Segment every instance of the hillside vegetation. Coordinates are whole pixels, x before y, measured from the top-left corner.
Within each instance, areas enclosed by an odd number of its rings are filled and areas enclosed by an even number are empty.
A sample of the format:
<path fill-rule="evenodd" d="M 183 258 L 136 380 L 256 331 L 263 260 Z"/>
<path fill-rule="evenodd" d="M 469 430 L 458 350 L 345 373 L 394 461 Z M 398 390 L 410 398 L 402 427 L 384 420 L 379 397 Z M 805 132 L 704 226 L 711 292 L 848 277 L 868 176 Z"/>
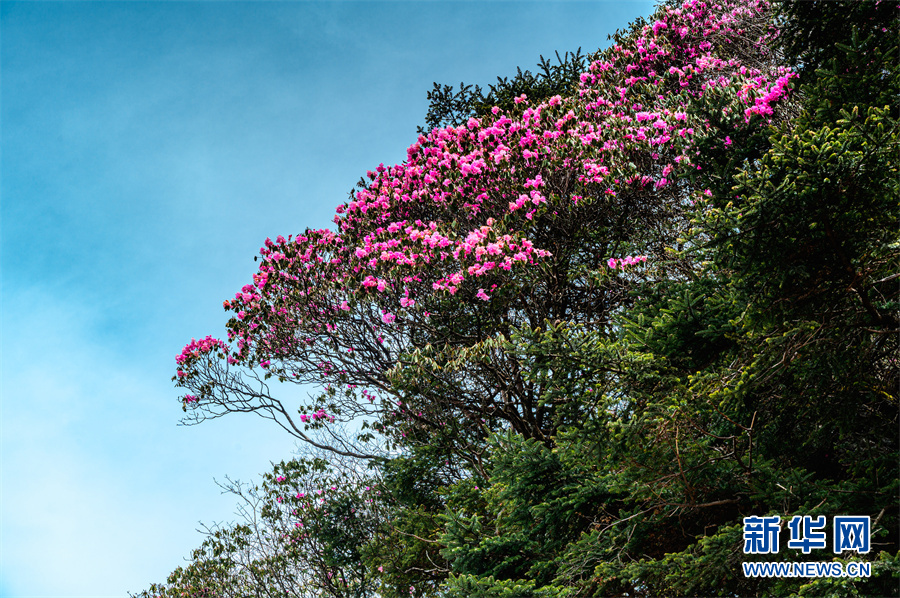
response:
<path fill-rule="evenodd" d="M 213 530 L 187 564 L 140 596 L 384 597 L 801 596 L 894 596 L 900 593 L 898 275 L 898 5 L 894 2 L 666 2 L 594 55 L 566 54 L 487 90 L 435 86 L 424 128 L 401 165 L 376 167 L 337 211 L 334 227 L 266 241 L 254 279 L 223 306 L 232 313 L 225 339 L 194 340 L 179 356 L 176 380 L 189 424 L 240 411 L 269 417 L 309 447 L 308 455 L 280 463 L 255 486 L 233 486 L 244 520 Z M 742 561 L 870 561 L 871 577 L 745 577 Z M 831 551 L 832 518 L 845 515 L 871 518 L 871 549 L 865 553 Z M 744 518 L 778 515 L 782 522 L 780 551 L 745 554 Z M 828 546 L 808 553 L 788 546 L 788 521 L 797 515 L 826 516 Z M 317 389 L 302 405 L 283 400 L 286 383 Z"/>

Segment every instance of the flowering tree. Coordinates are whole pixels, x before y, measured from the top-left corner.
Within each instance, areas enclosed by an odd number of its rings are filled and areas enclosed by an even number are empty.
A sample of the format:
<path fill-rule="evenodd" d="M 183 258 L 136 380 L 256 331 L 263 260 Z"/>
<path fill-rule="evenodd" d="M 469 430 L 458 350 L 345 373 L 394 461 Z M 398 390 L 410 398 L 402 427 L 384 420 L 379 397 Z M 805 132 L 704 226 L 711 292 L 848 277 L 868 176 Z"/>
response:
<path fill-rule="evenodd" d="M 235 412 L 256 412 L 344 462 L 343 476 L 371 466 L 363 481 L 336 485 L 328 508 L 278 484 L 296 484 L 284 464 L 268 478 L 273 530 L 304 524 L 304 531 L 274 534 L 273 550 L 317 572 L 313 591 L 325 595 L 546 597 L 690 595 L 846 595 L 891 593 L 890 576 L 900 569 L 897 517 L 898 394 L 897 187 L 898 12 L 896 3 L 808 5 L 691 1 L 663 5 L 592 58 L 572 94 L 519 93 L 496 106 L 448 103 L 452 123 L 418 136 L 402 165 L 379 166 L 337 212 L 334 227 L 266 241 L 254 279 L 230 300 L 227 342 L 210 337 L 190 343 L 178 358 L 177 380 L 188 423 Z M 873 523 L 872 579 L 770 579 L 741 577 L 741 519 L 747 515 L 867 514 Z M 319 394 L 291 405 L 274 382 L 316 386 Z M 216 569 L 206 557 L 197 560 L 199 578 Z"/>
<path fill-rule="evenodd" d="M 223 488 L 240 499 L 238 510 L 239 523 L 206 529 L 206 539 L 201 547 L 193 552 L 190 564 L 173 572 L 165 584 L 156 584 L 137 596 L 147 598 L 154 596 L 228 597 L 261 596 L 272 598 L 352 597 L 361 598 L 374 596 L 377 583 L 361 559 L 360 549 L 371 537 L 379 517 L 379 491 L 365 485 L 365 477 L 345 471 L 337 472 L 322 459 L 302 459 L 279 463 L 257 486 L 228 483 Z"/>
<path fill-rule="evenodd" d="M 591 63 L 576 95 L 533 104 L 523 93 L 508 112 L 495 107 L 488 115 L 419 136 L 401 165 L 377 168 L 350 202 L 337 208 L 336 230 L 314 230 L 265 242 L 258 274 L 224 306 L 235 315 L 228 323 L 228 346 L 214 338 L 188 345 L 180 357 L 176 383 L 189 391 L 183 401 L 191 423 L 233 411 L 252 411 L 271 418 L 300 438 L 342 453 L 371 457 L 379 452 L 333 432 L 333 424 L 364 418 L 389 438 L 443 439 L 464 458 L 477 465 L 477 448 L 490 431 L 506 427 L 544 441 L 577 412 L 559 413 L 558 405 L 542 400 L 542 386 L 525 382 L 519 372 L 530 365 L 502 344 L 518 331 L 542 330 L 548 322 L 565 321 L 613 334 L 612 316 L 632 301 L 629 291 L 636 280 L 689 277 L 692 265 L 667 257 L 687 223 L 686 213 L 701 196 L 685 176 L 697 169 L 697 149 L 717 139 L 724 120 L 736 135 L 751 135 L 776 118 L 776 103 L 788 94 L 791 72 L 777 65 L 768 49 L 774 32 L 764 3 L 713 6 L 701 1 L 662 10 L 656 23 L 635 30 Z M 296 415 L 271 391 L 269 381 L 317 384 L 324 391 Z M 713 101 L 718 114 L 696 110 Z M 608 365 L 610 380 L 616 376 L 616 364 Z"/>

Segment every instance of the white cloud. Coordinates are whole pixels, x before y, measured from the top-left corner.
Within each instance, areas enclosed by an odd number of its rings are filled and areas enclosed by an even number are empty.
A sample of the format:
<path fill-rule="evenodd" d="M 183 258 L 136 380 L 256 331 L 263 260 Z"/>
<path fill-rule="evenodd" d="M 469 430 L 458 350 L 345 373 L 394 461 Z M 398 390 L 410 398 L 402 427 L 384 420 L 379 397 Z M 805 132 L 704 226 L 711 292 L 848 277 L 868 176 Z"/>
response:
<path fill-rule="evenodd" d="M 194 428 L 175 427 L 179 409 L 168 377 L 170 364 L 153 364 L 149 351 L 120 355 L 99 343 L 90 329 L 101 320 L 97 311 L 72 303 L 64 304 L 37 290 L 3 295 L 2 432 L 2 540 L 4 592 L 11 596 L 121 596 L 163 579 L 203 539 L 195 531 L 199 521 L 231 520 L 235 502 L 231 496 L 222 496 L 213 479 L 227 475 L 249 479 L 268 469 L 268 460 L 288 457 L 294 443 L 259 419 L 234 417 Z"/>

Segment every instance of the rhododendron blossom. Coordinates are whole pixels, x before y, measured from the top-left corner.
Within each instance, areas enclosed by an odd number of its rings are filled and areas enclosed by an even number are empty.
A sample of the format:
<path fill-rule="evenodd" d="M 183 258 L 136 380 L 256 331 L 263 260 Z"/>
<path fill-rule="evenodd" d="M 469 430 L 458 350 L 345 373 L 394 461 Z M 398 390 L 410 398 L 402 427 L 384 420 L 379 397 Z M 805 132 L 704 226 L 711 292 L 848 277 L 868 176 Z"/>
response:
<path fill-rule="evenodd" d="M 321 384 L 326 390 L 313 408 L 328 408 L 332 416 L 302 415 L 303 424 L 372 416 L 401 434 L 417 429 L 439 430 L 447 421 L 432 416 L 434 405 L 417 405 L 415 409 L 389 410 L 364 387 L 388 396 L 395 392 L 392 380 L 410 363 L 409 354 L 474 345 L 508 335 L 510 329 L 543 327 L 545 321 L 604 322 L 620 302 L 630 301 L 624 287 L 656 275 L 650 265 L 675 241 L 674 230 L 699 207 L 689 182 L 703 166 L 694 163 L 700 141 L 717 133 L 717 126 L 699 106 L 712 97 L 720 114 L 733 114 L 735 131 L 768 125 L 789 93 L 793 74 L 774 64 L 768 42 L 777 32 L 768 27 L 770 9 L 765 1 L 714 3 L 692 0 L 678 6 L 660 8 L 656 20 L 597 56 L 571 97 L 554 96 L 543 102 L 519 95 L 508 111 L 497 107 L 458 126 L 440 127 L 418 137 L 401 165 L 379 165 L 335 215 L 335 230 L 313 230 L 265 241 L 253 281 L 223 305 L 235 316 L 227 323 L 230 348 L 210 337 L 185 348 L 178 360 L 177 384 L 213 399 L 189 403 L 192 409 L 208 408 L 213 416 L 233 410 L 268 409 L 294 434 L 311 440 L 287 420 L 288 413 L 274 397 L 241 380 L 237 366 L 264 365 L 263 379 Z M 538 405 L 536 398 L 519 397 L 507 404 L 476 406 L 462 393 L 440 393 L 459 414 L 483 409 L 541 436 L 544 417 L 518 412 L 511 405 Z M 222 366 L 197 359 L 213 350 L 228 353 Z M 476 364 L 464 374 L 471 383 L 493 373 Z M 599 285 L 585 272 L 627 271 L 627 276 L 605 276 Z M 510 384 L 507 393 L 526 392 L 523 385 L 492 378 L 483 385 Z M 494 353 L 490 359 L 515 361 L 515 355 Z M 440 370 L 450 386 L 456 371 Z M 479 425 L 473 419 L 461 417 L 462 427 Z M 726 143 L 725 151 L 736 151 L 736 143 Z"/>

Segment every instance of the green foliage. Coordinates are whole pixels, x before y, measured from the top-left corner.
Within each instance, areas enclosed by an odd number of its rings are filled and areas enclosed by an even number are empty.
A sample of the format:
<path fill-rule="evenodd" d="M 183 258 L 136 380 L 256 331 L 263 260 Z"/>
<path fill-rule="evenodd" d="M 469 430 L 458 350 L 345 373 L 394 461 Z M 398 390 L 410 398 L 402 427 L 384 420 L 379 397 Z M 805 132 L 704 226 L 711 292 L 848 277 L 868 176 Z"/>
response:
<path fill-rule="evenodd" d="M 446 598 L 554 598 L 558 593 L 552 587 L 536 588 L 534 581 L 496 580 L 492 577 L 483 578 L 464 574 L 459 575 L 453 575 L 448 579 L 444 589 Z"/>
<path fill-rule="evenodd" d="M 896 37 L 897 31 L 898 6 L 896 2 L 883 1 L 861 2 L 832 2 L 815 0 L 807 2 L 796 2 L 784 1 L 778 2 L 779 14 L 776 19 L 781 32 L 780 41 L 786 54 L 794 59 L 805 74 L 812 79 L 817 77 L 816 71 L 833 61 L 846 59 L 848 47 L 854 40 L 864 39 L 871 40 L 863 51 L 873 49 L 877 45 L 875 40 Z M 883 73 L 885 64 L 876 60 L 858 74 L 870 75 Z M 864 93 L 874 90 L 857 90 Z"/>
<path fill-rule="evenodd" d="M 385 598 L 410 596 L 410 588 L 415 588 L 416 595 L 429 595 L 444 579 L 448 567 L 440 554 L 440 515 L 445 508 L 443 494 L 453 470 L 443 457 L 425 449 L 420 449 L 408 455 L 379 461 L 377 467 L 380 477 L 377 489 L 377 501 L 386 514 L 373 535 L 362 548 L 363 557 L 379 580 L 379 595 Z"/>
<path fill-rule="evenodd" d="M 708 119 L 711 126 L 692 161 L 701 168 L 683 180 L 667 216 L 626 223 L 616 203 L 597 200 L 591 224 L 565 236 L 548 217 L 544 245 L 553 248 L 555 270 L 537 272 L 513 289 L 499 289 L 489 304 L 447 298 L 430 324 L 433 338 L 454 339 L 443 344 L 424 342 L 402 355 L 384 382 L 403 400 L 377 425 L 398 451 L 375 461 L 363 475 L 358 463 L 336 468 L 318 460 L 279 464 L 258 495 L 263 532 L 245 524 L 215 531 L 154 596 L 417 596 L 515 598 L 583 598 L 597 596 L 891 596 L 900 594 L 900 437 L 900 364 L 898 360 L 900 277 L 898 145 L 898 13 L 896 3 L 781 3 L 781 59 L 802 73 L 800 92 L 763 126 L 759 116 L 723 109 L 739 105 L 735 86 L 723 86 L 692 101 L 690 119 Z M 836 555 L 833 561 L 866 560 L 872 564 L 871 578 L 745 578 L 743 561 L 821 561 L 834 555 L 783 549 L 777 556 L 743 554 L 742 519 L 750 515 L 870 515 L 873 549 L 868 555 Z M 585 62 L 580 52 L 498 84 L 487 94 L 463 85 L 459 91 L 435 84 L 426 126 L 458 125 L 499 105 L 507 111 L 522 92 L 534 100 L 573 93 Z M 583 247 L 625 246 L 636 239 L 656 250 L 647 274 L 622 282 Z M 567 285 L 601 305 L 579 311 L 568 304 L 545 314 L 518 297 Z M 314 489 L 334 486 L 323 508 L 311 507 L 295 493 Z M 622 44 L 642 30 L 643 21 L 615 37 Z M 297 509 L 306 509 L 303 532 L 294 527 Z"/>
<path fill-rule="evenodd" d="M 335 471 L 333 466 L 321 459 L 295 459 L 281 462 L 256 486 L 228 483 L 222 488 L 239 499 L 238 523 L 210 528 L 201 547 L 191 553 L 189 565 L 177 569 L 164 584 L 156 584 L 137 596 L 144 598 L 152 596 L 206 598 L 260 596 L 271 598 L 374 598 L 377 584 L 362 558 L 361 549 L 376 533 L 380 515 L 369 480 L 351 471 Z"/>
<path fill-rule="evenodd" d="M 588 62 L 580 48 L 574 52 L 566 52 L 561 58 L 557 51 L 555 64 L 541 55 L 538 65 L 539 69 L 536 74 L 520 68 L 512 79 L 498 76 L 496 84 L 489 85 L 489 91 L 485 94 L 480 86 L 467 85 L 461 82 L 457 91 L 452 85 L 434 83 L 434 87 L 427 95 L 429 106 L 424 125 L 417 128 L 420 134 L 440 127 L 464 125 L 469 118 L 487 115 L 495 105 L 508 112 L 514 105 L 514 99 L 525 93 L 532 102 L 541 102 L 555 95 L 570 95 L 577 91 L 580 74 L 587 70 Z"/>
<path fill-rule="evenodd" d="M 855 290 L 873 325 L 889 326 L 893 322 L 889 313 L 882 314 L 871 302 L 872 285 L 890 266 L 897 253 L 890 246 L 895 239 L 891 226 L 898 218 L 897 121 L 890 117 L 890 106 L 872 107 L 863 115 L 855 105 L 851 112 L 841 109 L 841 118 L 834 123 L 796 128 L 774 136 L 772 147 L 754 170 L 742 172 L 737 179 L 738 200 L 734 204 L 736 230 L 724 250 L 748 286 L 760 287 L 768 299 L 778 299 L 778 308 L 822 312 L 824 306 L 840 304 L 847 288 Z"/>
<path fill-rule="evenodd" d="M 446 514 L 446 531 L 443 540 L 447 547 L 445 554 L 456 572 L 490 576 L 499 579 L 532 579 L 541 586 L 548 584 L 554 576 L 555 568 L 550 561 L 584 530 L 592 512 L 596 509 L 596 500 L 603 495 L 577 476 L 578 471 L 565 468 L 558 455 L 539 442 L 512 433 L 492 438 L 491 451 L 495 456 L 491 463 L 489 485 L 483 493 L 491 530 L 486 529 L 478 517 L 468 520 L 459 511 Z M 477 538 L 477 545 L 470 545 L 469 538 Z"/>
<path fill-rule="evenodd" d="M 806 40 L 805 101 L 794 119 L 780 122 L 765 135 L 753 134 L 740 118 L 719 118 L 720 138 L 710 138 L 699 161 L 706 166 L 693 183 L 714 191 L 710 200 L 698 202 L 693 226 L 672 256 L 688 257 L 701 266 L 684 280 L 649 282 L 635 291 L 641 299 L 618 315 L 620 336 L 613 341 L 557 322 L 535 331 L 516 332 L 517 350 L 531 365 L 525 379 L 547 381 L 544 400 L 561 402 L 575 417 L 561 420 L 556 436 L 544 444 L 512 434 L 493 436 L 482 498 L 445 516 L 445 552 L 454 572 L 446 587 L 476 595 L 501 595 L 514 585 L 523 596 L 538 590 L 561 596 L 654 595 L 892 595 L 897 592 L 898 400 L 897 330 L 898 208 L 895 37 L 860 38 L 859 28 L 842 24 L 847 44 L 815 52 L 816 33 Z M 740 563 L 754 557 L 742 553 L 741 517 L 767 515 L 871 513 L 877 543 L 893 550 L 874 555 L 871 579 L 745 579 Z M 727 99 L 710 94 L 699 112 L 718 115 Z M 721 152 L 723 136 L 738 140 L 739 152 Z M 811 557 L 790 551 L 788 560 L 807 560 Z"/>

